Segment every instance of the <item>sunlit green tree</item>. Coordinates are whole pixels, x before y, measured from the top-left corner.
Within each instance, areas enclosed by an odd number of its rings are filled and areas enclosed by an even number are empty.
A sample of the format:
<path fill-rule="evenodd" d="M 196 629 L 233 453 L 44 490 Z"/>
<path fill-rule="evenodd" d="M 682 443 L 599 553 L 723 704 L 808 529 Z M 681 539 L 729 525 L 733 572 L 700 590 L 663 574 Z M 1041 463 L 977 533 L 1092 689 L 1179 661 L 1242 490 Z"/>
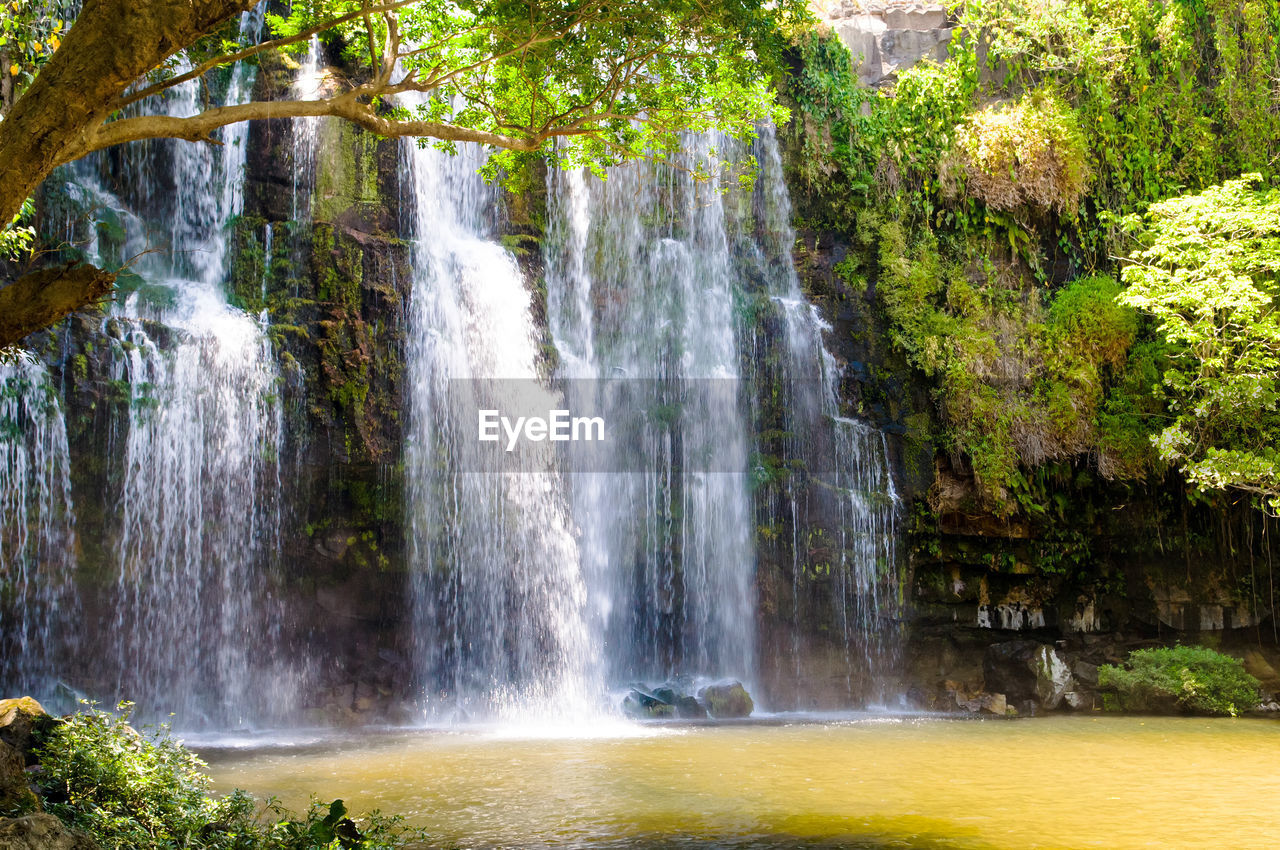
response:
<path fill-rule="evenodd" d="M 1263 185 L 1255 173 L 1194 194 L 1152 205 L 1140 234 L 1143 246 L 1122 273 L 1128 287 L 1119 300 L 1152 316 L 1168 348 L 1170 365 L 1162 377 L 1172 420 L 1154 439 L 1161 457 L 1179 466 L 1194 485 L 1203 490 L 1235 489 L 1259 495 L 1273 511 L 1280 508 L 1280 320 L 1276 309 L 1280 291 L 1280 190 Z"/>
<path fill-rule="evenodd" d="M 682 132 L 713 129 L 739 136 L 750 134 L 755 121 L 778 115 L 769 83 L 789 29 L 808 19 L 803 0 L 307 0 L 293 3 L 287 16 L 270 16 L 270 37 L 258 44 L 239 44 L 238 17 L 260 0 L 86 0 L 68 29 L 59 6 L 15 0 L 25 11 L 12 25 L 24 52 L 0 126 L 0 221 L 9 222 L 52 169 L 96 151 L 130 141 L 164 138 L 214 143 L 217 128 L 250 119 L 331 116 L 354 122 L 381 136 L 423 136 L 443 143 L 476 142 L 496 149 L 495 170 L 521 157 L 544 155 L 561 164 L 599 166 L 674 148 Z M 237 61 L 263 61 L 271 53 L 297 51 L 315 34 L 342 48 L 348 67 L 333 86 L 314 99 L 214 105 L 191 117 L 166 116 L 145 103 L 173 87 L 197 79 Z M 100 277 L 69 284 L 55 299 L 12 287 L 0 290 L 0 345 L 11 343 L 102 294 Z"/>

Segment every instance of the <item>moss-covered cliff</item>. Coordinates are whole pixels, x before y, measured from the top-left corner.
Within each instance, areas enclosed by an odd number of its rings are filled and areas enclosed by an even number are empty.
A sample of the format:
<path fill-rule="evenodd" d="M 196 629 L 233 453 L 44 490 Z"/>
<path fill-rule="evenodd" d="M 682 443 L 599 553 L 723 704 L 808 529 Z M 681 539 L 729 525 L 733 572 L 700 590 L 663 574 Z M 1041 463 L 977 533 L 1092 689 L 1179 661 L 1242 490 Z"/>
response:
<path fill-rule="evenodd" d="M 1115 661 L 1131 642 L 1197 640 L 1243 647 L 1276 644 L 1271 520 L 1248 493 L 1199 490 L 1161 458 L 1153 441 L 1175 400 L 1161 381 L 1170 355 L 1155 328 L 1119 301 L 1120 262 L 1137 244 L 1119 221 L 1161 199 L 1256 170 L 1272 181 L 1280 135 L 1268 82 L 1280 65 L 1280 18 L 1268 3 L 1157 4 L 1139 1 L 1105 4 L 1069 2 L 1008 14 L 1004 3 L 972 5 L 940 22 L 945 50 L 916 51 L 886 75 L 854 74 L 844 44 L 880 47 L 914 31 L 904 14 L 883 34 L 860 18 L 836 16 L 829 31 L 800 40 L 786 87 L 795 117 L 783 135 L 800 236 L 796 252 L 805 287 L 836 322 L 836 351 L 851 363 L 862 410 L 899 437 L 912 607 L 907 677 L 921 703 L 951 706 L 982 686 L 982 658 L 988 646 L 1021 634 L 1064 645 L 1075 657 Z M 870 53 L 851 63 L 865 72 Z"/>

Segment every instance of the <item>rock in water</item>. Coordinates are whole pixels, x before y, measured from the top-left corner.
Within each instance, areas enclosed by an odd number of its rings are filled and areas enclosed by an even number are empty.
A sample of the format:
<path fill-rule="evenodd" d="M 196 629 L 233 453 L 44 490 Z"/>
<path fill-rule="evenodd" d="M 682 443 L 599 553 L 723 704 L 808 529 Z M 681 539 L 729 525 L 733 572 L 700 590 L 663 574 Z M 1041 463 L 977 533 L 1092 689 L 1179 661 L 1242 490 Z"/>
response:
<path fill-rule="evenodd" d="M 0 819 L 0 850 L 98 850 L 96 843 L 83 834 L 65 826 L 53 815 L 38 813 L 18 818 Z"/>
<path fill-rule="evenodd" d="M 698 693 L 698 700 L 712 718 L 719 719 L 742 718 L 750 716 L 754 709 L 754 702 L 743 685 L 738 680 L 705 686 Z"/>
<path fill-rule="evenodd" d="M 675 707 L 654 694 L 649 693 L 637 687 L 633 687 L 622 702 L 623 711 L 629 716 L 636 719 L 668 719 L 675 716 Z"/>
<path fill-rule="evenodd" d="M 673 706 L 677 717 L 683 719 L 706 719 L 707 711 L 698 701 L 695 697 L 669 685 L 654 689 L 653 695 Z"/>
<path fill-rule="evenodd" d="M 1067 694 L 1075 691 L 1075 680 L 1064 656 L 1052 647 L 1043 644 L 1036 652 L 1034 657 L 1036 668 L 1036 694 L 1042 706 L 1049 711 L 1059 707 Z"/>
<path fill-rule="evenodd" d="M 993 644 L 988 648 L 982 665 L 986 691 L 1004 693 L 1010 702 L 1035 701 L 1042 709 L 1051 710 L 1059 708 L 1065 694 L 1077 690 L 1074 678 L 1066 661 L 1054 647 L 1034 641 L 1022 640 Z"/>

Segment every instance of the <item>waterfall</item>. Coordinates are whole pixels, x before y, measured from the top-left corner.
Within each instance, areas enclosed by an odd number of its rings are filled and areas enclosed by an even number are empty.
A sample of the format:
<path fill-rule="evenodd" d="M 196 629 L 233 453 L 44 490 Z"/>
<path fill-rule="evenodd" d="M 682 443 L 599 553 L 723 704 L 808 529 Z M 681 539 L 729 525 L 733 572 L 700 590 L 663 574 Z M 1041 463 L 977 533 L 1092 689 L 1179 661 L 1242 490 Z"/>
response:
<path fill-rule="evenodd" d="M 289 676 L 276 656 L 278 619 L 266 573 L 277 553 L 280 415 L 275 394 L 277 375 L 270 347 L 257 320 L 228 304 L 222 287 L 227 276 L 227 225 L 242 209 L 247 124 L 225 127 L 220 146 L 175 143 L 171 152 L 174 209 L 166 253 L 148 256 L 138 268 L 142 277 L 165 288 L 166 302 L 147 307 L 135 293 L 106 324 L 116 343 L 115 377 L 130 386 L 130 400 L 116 550 L 118 568 L 114 616 L 117 691 L 143 702 L 148 710 L 174 711 L 183 723 L 244 724 L 282 718 L 287 714 Z M 201 108 L 196 84 L 175 87 L 163 103 L 168 114 L 193 114 Z M 245 102 L 253 83 L 253 66 L 240 64 L 232 68 L 226 103 Z M 241 34 L 256 40 L 261 12 L 245 14 Z M 168 339 L 157 337 L 147 318 L 159 323 Z"/>
<path fill-rule="evenodd" d="M 623 423 L 635 409 L 657 412 L 614 441 L 606 471 L 583 471 L 573 477 L 574 513 L 583 534 L 584 573 L 589 577 L 600 642 L 610 647 L 611 679 L 659 680 L 678 674 L 751 678 L 754 670 L 754 559 L 748 476 L 748 425 L 739 384 L 741 359 L 735 335 L 736 274 L 730 248 L 739 222 L 717 179 L 696 181 L 691 170 L 710 154 L 710 139 L 692 138 L 675 167 L 651 162 L 611 170 L 606 181 L 575 172 L 549 174 L 550 227 L 547 257 L 548 320 L 575 403 L 599 408 L 608 422 Z"/>
<path fill-rule="evenodd" d="M 63 411 L 45 368 L 22 352 L 14 362 L 0 364 L 0 658 L 21 660 L 21 664 L 5 663 L 0 671 L 0 688 L 7 693 L 52 693 L 60 669 L 58 620 L 75 614 L 71 582 L 76 544 L 70 481 L 70 459 Z"/>
<path fill-rule="evenodd" d="M 474 428 L 477 407 L 508 408 L 551 395 L 540 382 L 540 337 L 535 325 L 530 292 L 513 257 L 491 238 L 497 195 L 475 172 L 483 160 L 476 149 L 463 146 L 457 156 L 405 142 L 403 164 L 413 194 L 403 205 L 413 216 L 406 229 L 412 236 L 414 265 L 407 376 L 406 478 L 418 688 L 429 717 L 566 716 L 595 704 L 593 655 L 584 620 L 585 590 L 562 482 L 549 456 L 536 453 L 518 468 L 479 451 Z"/>
<path fill-rule="evenodd" d="M 310 202 L 315 180 L 316 158 L 320 117 L 305 117 L 292 120 L 292 188 L 291 219 L 295 222 L 307 221 L 311 215 Z M 299 100 L 317 100 L 323 96 L 324 77 L 322 69 L 322 50 L 319 35 L 313 35 L 308 42 L 307 49 L 292 87 L 292 96 Z"/>
<path fill-rule="evenodd" d="M 842 654 L 847 700 L 870 700 L 893 659 L 900 602 L 894 545 L 897 502 L 884 435 L 841 402 L 842 365 L 826 345 L 832 331 L 803 294 L 790 256 L 794 240 L 776 140 L 767 126 L 753 147 L 713 136 L 689 136 L 671 157 L 609 170 L 606 180 L 581 171 L 548 173 L 547 227 L 541 255 L 525 265 L 501 241 L 501 195 L 477 175 L 484 154 L 464 144 L 454 156 L 407 140 L 401 147 L 401 231 L 411 242 L 413 272 L 403 383 L 409 613 L 405 637 L 413 653 L 414 692 L 426 718 L 577 718 L 600 713 L 611 689 L 637 681 L 733 677 L 764 690 L 778 663 L 764 627 L 788 619 L 792 642 L 781 652 L 799 694 L 810 672 L 804 635 L 818 627 Z M 282 648 L 281 453 L 303 437 L 285 433 L 277 366 L 266 323 L 228 303 L 228 227 L 242 211 L 247 127 L 222 130 L 221 147 L 168 141 L 133 145 L 70 167 L 69 202 L 96 212 L 85 253 L 104 266 L 131 265 L 95 345 L 107 351 L 102 426 L 107 464 L 86 478 L 106 488 L 105 511 L 79 523 L 79 537 L 109 564 L 70 582 L 76 554 L 65 426 L 44 371 L 33 365 L 4 366 L 0 416 L 6 507 L 0 534 L 0 641 L 23 660 L 17 680 L 48 691 L 56 674 L 99 699 L 130 697 L 150 716 L 173 712 L 182 727 L 294 723 L 296 695 L 309 676 Z M 476 411 L 560 409 L 602 416 L 611 438 L 591 452 L 563 452 L 544 441 L 510 454 L 476 441 Z M 253 85 L 253 66 L 236 65 L 219 92 L 178 85 L 151 107 L 186 116 L 213 102 L 242 102 Z M 295 127 L 293 210 L 308 218 L 319 123 Z M 297 234 L 265 224 L 262 267 L 248 278 L 265 296 L 273 264 Z M 788 530 L 790 564 L 764 563 L 761 528 Z M 313 43 L 295 92 L 309 96 L 322 84 L 319 46 Z M 81 624 L 98 646 L 69 667 L 60 664 Z M 764 568 L 786 575 L 790 595 L 759 598 Z M 243 17 L 242 35 L 257 38 L 261 11 Z M 128 186 L 113 181 L 119 160 L 127 159 Z M 540 259 L 545 273 L 545 305 L 535 279 Z M 773 690 L 768 707 L 795 708 Z M 758 169 L 753 190 L 737 178 Z"/>
<path fill-rule="evenodd" d="M 279 455 L 283 439 L 274 355 L 260 322 L 227 302 L 228 224 L 242 211 L 247 124 L 220 130 L 220 145 L 166 142 L 130 146 L 118 155 L 130 159 L 130 185 L 109 190 L 110 163 L 99 156 L 73 166 L 68 194 L 91 212 L 96 224 L 84 249 L 89 259 L 113 268 L 132 260 L 120 286 L 124 294 L 101 325 L 110 352 L 109 377 L 125 408 L 111 426 L 105 450 L 120 465 L 107 479 L 113 492 L 99 534 L 114 563 L 114 577 L 92 600 L 101 640 L 80 687 L 101 699 L 135 699 L 145 716 L 175 714 L 177 724 L 227 726 L 281 722 L 289 717 L 294 680 L 291 665 L 279 656 L 280 605 L 270 579 L 279 549 Z M 195 81 L 177 86 L 158 99 L 165 114 L 192 115 L 204 108 L 205 93 Z M 224 103 L 247 102 L 256 75 L 253 65 L 239 63 L 231 68 L 224 93 L 212 93 Z M 256 41 L 263 21 L 261 9 L 241 16 L 241 37 Z M 73 630 L 70 609 L 58 612 L 62 631 Z"/>
<path fill-rule="evenodd" d="M 797 693 L 804 689 L 803 604 L 815 581 L 828 583 L 847 673 L 849 698 L 878 698 L 873 683 L 890 665 L 897 582 L 894 546 L 896 503 L 883 433 L 840 412 L 838 364 L 823 342 L 830 329 L 803 296 L 791 257 L 790 208 L 773 128 L 765 126 L 752 151 L 727 138 L 689 137 L 673 163 L 648 162 L 610 170 L 605 180 L 577 171 L 548 175 L 549 228 L 545 253 L 549 324 L 560 359 L 559 375 L 571 400 L 606 412 L 609 421 L 625 421 L 634 409 L 668 412 L 634 427 L 612 445 L 606 472 L 583 470 L 569 478 L 596 638 L 608 648 L 610 681 L 657 680 L 675 675 L 756 678 L 756 525 L 791 527 L 793 645 L 789 648 Z M 761 473 L 765 434 L 780 434 L 780 468 L 794 470 L 784 498 L 762 507 L 752 473 Z M 830 563 L 812 564 L 804 534 L 833 536 Z M 755 163 L 755 191 L 742 190 L 735 178 Z M 774 420 L 764 415 L 761 399 L 771 399 Z"/>
<path fill-rule="evenodd" d="M 810 487 L 790 489 L 784 510 L 796 535 L 802 526 L 822 527 L 824 517 L 835 536 L 829 547 L 836 553 L 827 563 L 835 621 L 839 626 L 845 658 L 848 696 L 877 702 L 887 698 L 885 679 L 896 666 L 902 601 L 896 549 L 898 500 L 890 467 L 886 435 L 865 422 L 841 415 L 840 388 L 842 370 L 823 339 L 832 329 L 802 293 L 789 249 L 796 239 L 790 224 L 791 209 L 773 126 L 765 126 L 755 146 L 759 172 L 756 203 L 760 253 L 756 259 L 780 318 L 784 341 L 780 379 L 787 461 L 807 470 Z M 800 620 L 801 576 L 806 570 L 799 560 L 802 541 L 793 537 L 793 617 Z M 803 654 L 795 652 L 797 681 L 805 678 Z"/>

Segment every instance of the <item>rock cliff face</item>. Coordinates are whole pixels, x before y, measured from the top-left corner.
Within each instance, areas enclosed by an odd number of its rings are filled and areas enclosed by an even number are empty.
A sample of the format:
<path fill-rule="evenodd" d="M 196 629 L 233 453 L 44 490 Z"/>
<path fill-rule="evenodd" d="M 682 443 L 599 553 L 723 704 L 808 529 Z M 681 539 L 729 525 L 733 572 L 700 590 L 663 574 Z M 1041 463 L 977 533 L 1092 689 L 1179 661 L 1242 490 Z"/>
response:
<path fill-rule="evenodd" d="M 1268 558 L 1271 523 L 1243 511 L 1224 515 L 1190 507 L 1169 482 L 1134 488 L 1108 487 L 1078 468 L 1059 470 L 1060 517 L 997 519 L 972 508 L 970 475 L 930 441 L 933 391 L 890 345 L 873 280 L 853 290 L 834 269 L 851 251 L 847 232 L 800 227 L 793 254 L 804 290 L 829 322 L 828 344 L 843 370 L 842 406 L 885 432 L 899 499 L 902 622 L 892 624 L 900 662 L 877 699 L 902 694 L 923 708 L 993 712 L 1094 708 L 1097 665 L 1120 661 L 1128 648 L 1183 638 L 1244 653 L 1266 686 L 1276 689 L 1274 598 L 1258 595 L 1272 573 Z M 403 446 L 405 360 L 411 253 L 404 239 L 411 195 L 401 184 L 400 142 L 380 140 L 339 121 L 265 122 L 250 125 L 244 211 L 232 224 L 231 292 L 235 303 L 253 315 L 269 311 L 269 334 L 279 360 L 285 439 L 280 457 L 282 642 L 286 654 L 309 659 L 300 707 L 307 722 L 399 720 L 410 691 Z M 852 682 L 834 600 L 840 591 L 822 565 L 829 542 L 800 534 L 829 521 L 803 501 L 785 524 L 756 528 L 760 694 L 768 708 L 839 708 L 876 691 L 872 682 Z M 47 352 L 66 389 L 74 498 L 83 528 L 99 525 L 121 418 L 129 402 L 101 341 L 101 317 L 81 316 L 47 340 Z M 828 11 L 830 22 L 858 59 L 860 80 L 878 86 L 915 61 L 945 55 L 951 20 L 942 6 L 844 3 Z M 524 194 L 504 196 L 498 234 L 515 249 L 538 303 L 542 304 L 540 244 L 546 215 L 542 173 L 531 173 Z M 82 535 L 78 554 L 85 583 L 108 584 L 109 541 Z M 267 67 L 258 75 L 258 96 L 269 97 L 291 86 L 295 69 Z M 84 661 L 68 677 L 91 682 L 91 662 Z M 802 200 L 794 218 L 808 220 Z"/>
<path fill-rule="evenodd" d="M 908 600 L 898 691 L 918 707 L 993 713 L 1098 707 L 1096 665 L 1121 662 L 1131 648 L 1182 641 L 1204 643 L 1253 660 L 1264 673 L 1276 657 L 1277 638 L 1271 537 L 1275 522 L 1243 506 L 1225 511 L 1189 504 L 1182 485 L 1173 478 L 1124 487 L 1101 480 L 1085 460 L 1039 469 L 1055 507 L 1045 515 L 1020 512 L 1003 519 L 982 508 L 966 463 L 929 437 L 940 432 L 934 386 L 894 350 L 873 275 L 863 289 L 853 290 L 835 268 L 855 251 L 856 222 L 831 225 L 829 209 L 802 160 L 806 154 L 796 127 L 783 134 L 800 229 L 794 253 L 804 289 L 830 321 L 833 353 L 846 364 L 845 399 L 890 436 L 903 509 L 904 594 Z M 859 81 L 866 86 L 890 88 L 895 74 L 924 59 L 944 59 L 954 17 L 941 6 L 859 0 L 818 4 L 820 13 L 852 53 Z M 1266 694 L 1274 691 L 1275 682 L 1262 677 Z M 805 226 L 810 221 L 828 221 L 825 227 Z"/>
<path fill-rule="evenodd" d="M 864 85 L 879 86 L 893 80 L 895 73 L 926 58 L 941 61 L 946 58 L 947 45 L 951 38 L 954 20 L 946 8 L 940 4 L 920 3 L 909 0 L 834 0 L 819 5 L 820 12 L 852 54 L 858 79 Z"/>

